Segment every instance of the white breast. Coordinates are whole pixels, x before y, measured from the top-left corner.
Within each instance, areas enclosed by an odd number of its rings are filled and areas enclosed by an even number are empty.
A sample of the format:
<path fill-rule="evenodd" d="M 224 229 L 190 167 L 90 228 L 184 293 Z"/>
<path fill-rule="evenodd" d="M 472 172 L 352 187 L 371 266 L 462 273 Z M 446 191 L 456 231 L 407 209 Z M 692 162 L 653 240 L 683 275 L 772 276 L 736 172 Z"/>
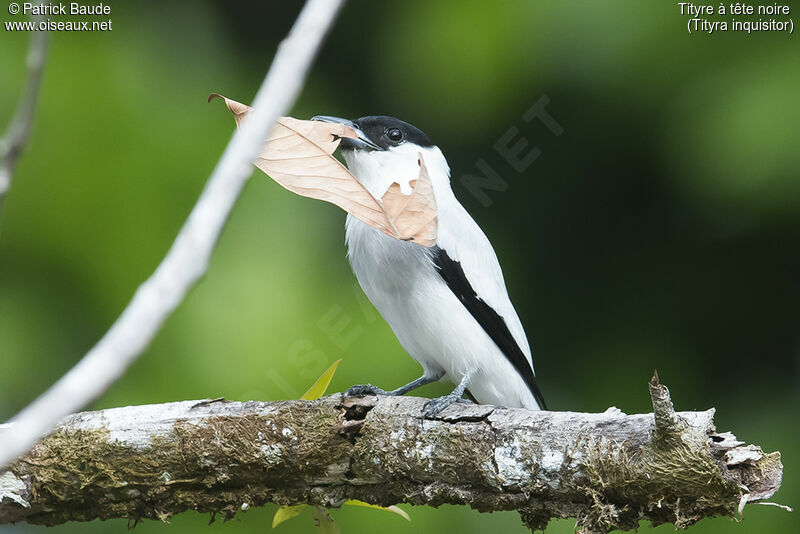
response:
<path fill-rule="evenodd" d="M 348 215 L 346 226 L 346 236 L 349 260 L 362 289 L 390 326 L 405 350 L 431 374 L 442 371 L 450 382 L 457 383 L 465 376 L 471 376 L 468 388 L 479 402 L 512 407 L 538 408 L 524 381 L 496 345 L 447 286 L 436 270 L 425 247 L 396 240 Z M 385 386 L 397 387 L 399 383 Z"/>
<path fill-rule="evenodd" d="M 429 372 L 445 371 L 447 379 L 457 384 L 465 375 L 470 377 L 468 389 L 479 402 L 514 407 L 539 408 L 518 372 L 442 279 L 431 260 L 431 250 L 419 245 L 394 239 L 348 215 L 346 225 L 346 239 L 350 263 L 362 289 L 390 326 L 406 351 Z M 379 199 L 393 182 L 399 182 L 406 193 L 410 192 L 409 181 L 417 178 L 419 170 L 417 159 L 420 152 L 429 171 L 437 203 L 439 222 L 438 243 L 454 261 L 459 262 L 472 286 L 484 301 L 503 317 L 516 341 L 530 361 L 530 350 L 521 324 L 508 297 L 499 264 L 489 241 L 454 196 L 449 184 L 449 167 L 438 148 L 421 148 L 410 144 L 405 150 L 346 153 L 345 158 L 352 173 Z"/>

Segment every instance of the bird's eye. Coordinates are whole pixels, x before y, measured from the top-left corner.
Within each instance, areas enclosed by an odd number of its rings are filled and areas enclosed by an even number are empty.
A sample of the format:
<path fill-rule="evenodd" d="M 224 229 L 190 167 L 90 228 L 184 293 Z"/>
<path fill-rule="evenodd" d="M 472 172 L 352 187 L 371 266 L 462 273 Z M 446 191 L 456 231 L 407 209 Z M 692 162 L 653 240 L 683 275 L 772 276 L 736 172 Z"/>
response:
<path fill-rule="evenodd" d="M 390 140 L 394 142 L 398 142 L 402 140 L 403 138 L 403 134 L 401 130 L 397 128 L 390 128 L 387 132 L 387 136 Z"/>

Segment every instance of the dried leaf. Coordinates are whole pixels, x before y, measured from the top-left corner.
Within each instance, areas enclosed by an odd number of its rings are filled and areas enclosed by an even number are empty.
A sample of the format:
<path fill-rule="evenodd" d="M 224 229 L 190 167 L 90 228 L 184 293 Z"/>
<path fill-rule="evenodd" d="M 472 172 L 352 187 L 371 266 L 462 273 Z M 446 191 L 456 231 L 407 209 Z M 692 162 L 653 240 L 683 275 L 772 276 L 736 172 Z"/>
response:
<path fill-rule="evenodd" d="M 301 504 L 297 505 L 286 505 L 280 506 L 274 515 L 272 523 L 272 528 L 276 527 L 283 522 L 293 518 L 300 514 L 309 505 L 305 504 Z"/>
<path fill-rule="evenodd" d="M 343 505 L 356 506 L 370 508 L 391 512 L 398 515 L 406 520 L 410 522 L 411 520 L 410 516 L 405 511 L 394 505 L 388 507 L 384 507 L 368 503 L 358 500 L 353 499 L 349 499 Z"/>
<path fill-rule="evenodd" d="M 333 155 L 342 137 L 358 137 L 353 129 L 342 124 L 300 120 L 283 116 L 279 121 L 254 164 L 285 188 L 299 195 L 333 203 L 362 221 L 397 239 L 414 242 L 424 246 L 433 246 L 436 242 L 438 223 L 435 199 L 431 182 L 420 153 L 420 174 L 411 195 L 403 195 L 398 184 L 393 184 L 379 202 Z M 218 97 L 223 99 L 239 125 L 251 108 L 246 105 L 213 93 L 208 100 Z"/>
<path fill-rule="evenodd" d="M 393 183 L 382 198 L 383 206 L 401 236 L 414 236 L 414 242 L 428 246 L 436 245 L 438 227 L 437 208 L 432 184 L 421 153 L 418 162 L 420 166 L 420 174 L 418 179 L 412 182 L 413 192 L 409 195 L 403 195 L 399 183 Z"/>
<path fill-rule="evenodd" d="M 341 359 L 339 359 L 334 362 L 300 398 L 302 400 L 314 400 L 322 397 L 325 393 L 335 373 L 336 369 L 341 361 Z"/>

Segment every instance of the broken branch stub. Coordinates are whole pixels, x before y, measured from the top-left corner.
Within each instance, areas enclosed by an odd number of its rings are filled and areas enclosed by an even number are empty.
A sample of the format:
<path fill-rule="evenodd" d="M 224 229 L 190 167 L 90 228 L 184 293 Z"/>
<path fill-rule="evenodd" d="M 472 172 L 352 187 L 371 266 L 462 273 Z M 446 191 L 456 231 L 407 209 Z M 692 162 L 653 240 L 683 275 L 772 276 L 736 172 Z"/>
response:
<path fill-rule="evenodd" d="M 668 388 L 659 382 L 658 373 L 654 371 L 654 375 L 649 383 L 649 387 L 654 413 L 654 439 L 659 440 L 675 436 L 680 433 L 681 422 L 675 413 L 674 408 Z"/>

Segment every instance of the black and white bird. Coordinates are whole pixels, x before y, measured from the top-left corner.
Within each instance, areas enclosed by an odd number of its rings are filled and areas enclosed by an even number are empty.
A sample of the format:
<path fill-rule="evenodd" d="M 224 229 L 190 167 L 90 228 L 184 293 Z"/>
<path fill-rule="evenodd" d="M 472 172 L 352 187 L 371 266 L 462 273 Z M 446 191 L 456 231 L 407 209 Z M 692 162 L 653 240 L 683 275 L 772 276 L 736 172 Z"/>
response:
<path fill-rule="evenodd" d="M 479 403 L 534 409 L 547 409 L 535 379 L 530 348 L 522 325 L 508 295 L 498 259 L 487 237 L 456 198 L 450 186 L 450 169 L 440 149 L 419 128 L 392 117 L 368 116 L 353 120 L 318 115 L 314 120 L 346 124 L 356 131 L 358 138 L 342 138 L 340 148 L 350 171 L 377 199 L 396 181 L 406 195 L 411 192 L 410 181 L 418 179 L 420 154 L 428 170 L 438 208 L 438 233 L 436 246 L 428 247 L 395 239 L 349 215 L 346 221 L 346 238 L 349 262 L 364 292 L 390 326 L 404 348 L 424 368 L 422 377 L 396 389 L 387 391 L 371 385 L 355 386 L 347 392 L 354 395 L 374 394 L 401 395 L 444 377 L 457 385 L 451 394 L 431 400 L 425 405 L 425 415 L 430 417 L 462 398 L 465 392 Z"/>

